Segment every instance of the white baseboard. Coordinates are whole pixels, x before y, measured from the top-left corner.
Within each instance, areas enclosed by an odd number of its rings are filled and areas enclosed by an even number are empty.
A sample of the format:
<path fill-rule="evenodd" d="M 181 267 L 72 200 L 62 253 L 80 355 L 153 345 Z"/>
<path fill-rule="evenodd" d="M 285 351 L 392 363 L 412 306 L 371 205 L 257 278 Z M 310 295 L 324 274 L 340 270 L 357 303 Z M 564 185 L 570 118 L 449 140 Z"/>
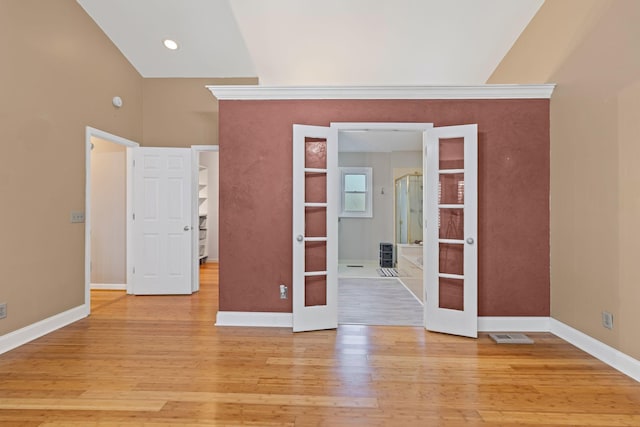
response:
<path fill-rule="evenodd" d="M 478 317 L 478 331 L 483 332 L 548 332 L 550 327 L 550 317 L 520 317 L 516 316 L 508 317 L 496 317 L 484 316 L 482 317 Z"/>
<path fill-rule="evenodd" d="M 0 336 L 0 354 L 2 354 L 56 330 L 83 318 L 89 316 L 89 309 L 86 305 L 82 305 L 42 320 L 10 333 Z"/>
<path fill-rule="evenodd" d="M 108 284 L 91 283 L 90 285 L 90 289 L 94 290 L 126 290 L 126 284 Z"/>
<path fill-rule="evenodd" d="M 254 312 L 218 312 L 216 322 L 216 326 L 237 326 L 260 327 L 292 327 L 292 313 Z M 488 332 L 549 332 L 549 317 L 479 317 L 478 320 L 479 331 Z"/>
<path fill-rule="evenodd" d="M 292 313 L 270 312 L 230 312 L 218 311 L 216 321 L 216 326 L 236 326 L 259 327 L 292 327 Z"/>
<path fill-rule="evenodd" d="M 605 363 L 639 382 L 640 382 L 640 361 L 637 360 L 569 326 L 555 319 L 550 319 L 550 332 L 570 343 Z"/>

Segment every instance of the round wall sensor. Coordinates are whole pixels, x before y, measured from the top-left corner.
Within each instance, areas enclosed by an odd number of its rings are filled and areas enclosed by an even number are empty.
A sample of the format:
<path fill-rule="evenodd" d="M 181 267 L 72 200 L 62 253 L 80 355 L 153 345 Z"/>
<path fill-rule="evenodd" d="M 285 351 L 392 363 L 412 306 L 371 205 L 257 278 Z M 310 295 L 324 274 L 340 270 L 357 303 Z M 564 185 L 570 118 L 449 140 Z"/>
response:
<path fill-rule="evenodd" d="M 118 108 L 122 107 L 123 103 L 122 99 L 118 96 L 114 96 L 112 100 L 112 103 L 114 107 Z"/>

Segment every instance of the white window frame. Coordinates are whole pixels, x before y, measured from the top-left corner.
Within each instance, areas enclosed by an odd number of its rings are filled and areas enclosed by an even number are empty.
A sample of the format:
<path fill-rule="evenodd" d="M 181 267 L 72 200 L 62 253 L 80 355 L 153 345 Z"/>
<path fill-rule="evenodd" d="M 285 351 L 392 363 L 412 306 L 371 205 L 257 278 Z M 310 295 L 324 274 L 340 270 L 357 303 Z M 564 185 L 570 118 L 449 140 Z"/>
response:
<path fill-rule="evenodd" d="M 372 167 L 340 167 L 340 212 L 339 216 L 342 217 L 369 218 L 373 218 L 372 201 L 373 197 L 372 172 Z M 352 174 L 366 175 L 365 209 L 363 212 L 354 211 L 346 211 L 345 208 L 345 175 L 350 175 Z"/>

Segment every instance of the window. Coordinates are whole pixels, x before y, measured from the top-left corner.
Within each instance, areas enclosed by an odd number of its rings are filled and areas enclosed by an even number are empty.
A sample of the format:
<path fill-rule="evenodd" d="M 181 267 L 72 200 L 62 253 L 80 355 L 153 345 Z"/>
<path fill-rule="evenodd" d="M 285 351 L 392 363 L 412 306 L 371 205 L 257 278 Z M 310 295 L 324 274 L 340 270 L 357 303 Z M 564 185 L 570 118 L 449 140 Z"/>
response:
<path fill-rule="evenodd" d="M 372 168 L 368 167 L 340 167 L 341 185 L 341 217 L 372 217 Z"/>

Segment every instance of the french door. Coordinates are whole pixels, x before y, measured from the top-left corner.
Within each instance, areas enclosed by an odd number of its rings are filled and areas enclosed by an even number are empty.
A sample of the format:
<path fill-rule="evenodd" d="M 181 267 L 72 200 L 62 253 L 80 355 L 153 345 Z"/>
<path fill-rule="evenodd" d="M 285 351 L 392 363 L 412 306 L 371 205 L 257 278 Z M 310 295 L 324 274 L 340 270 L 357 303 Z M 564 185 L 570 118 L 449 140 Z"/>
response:
<path fill-rule="evenodd" d="M 337 328 L 337 273 L 338 261 L 337 232 L 338 165 L 337 129 L 328 127 L 293 125 L 293 282 L 292 291 L 293 313 L 293 332 Z"/>
<path fill-rule="evenodd" d="M 423 133 L 425 175 L 423 211 L 426 217 L 423 253 L 423 276 L 425 296 L 424 312 L 425 326 L 427 330 L 471 337 L 477 337 L 477 196 L 477 124 L 434 128 Z"/>
<path fill-rule="evenodd" d="M 423 253 L 424 267 L 423 275 L 425 328 L 434 331 L 477 338 L 477 124 L 434 128 L 423 132 L 424 199 L 425 229 Z M 293 331 L 304 331 L 337 328 L 337 228 L 339 195 L 337 129 L 325 127 L 293 125 Z M 389 124 L 390 129 L 398 124 Z"/>

